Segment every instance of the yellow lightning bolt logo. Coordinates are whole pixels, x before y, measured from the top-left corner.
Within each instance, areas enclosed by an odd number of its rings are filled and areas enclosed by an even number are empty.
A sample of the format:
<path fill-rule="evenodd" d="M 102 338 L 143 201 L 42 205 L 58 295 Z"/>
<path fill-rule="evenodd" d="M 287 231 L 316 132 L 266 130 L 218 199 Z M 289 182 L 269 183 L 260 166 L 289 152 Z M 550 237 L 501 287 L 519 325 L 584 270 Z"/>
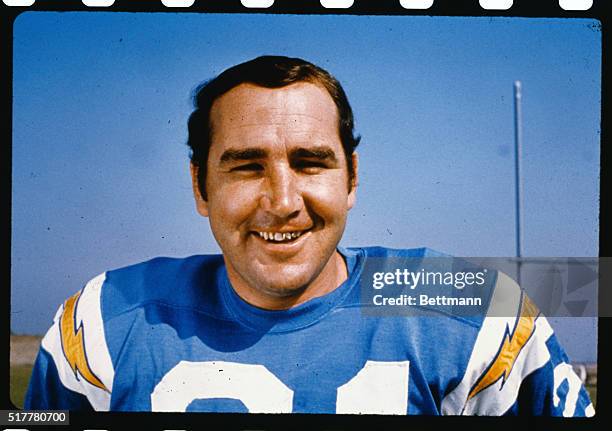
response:
<path fill-rule="evenodd" d="M 500 349 L 498 353 L 483 375 L 479 378 L 468 396 L 468 400 L 483 390 L 495 383 L 501 378 L 502 380 L 502 388 L 514 365 L 519 354 L 535 330 L 535 321 L 539 311 L 533 302 L 523 293 L 520 312 L 514 330 L 511 334 L 507 325 L 506 332 Z"/>
<path fill-rule="evenodd" d="M 90 368 L 85 351 L 84 340 L 84 330 L 82 321 L 77 330 L 76 325 L 76 306 L 82 291 L 80 291 L 65 301 L 64 305 L 64 309 L 61 316 L 61 339 L 63 352 L 71 368 L 77 377 L 77 372 L 89 383 L 103 390 L 110 392 L 94 373 Z"/>

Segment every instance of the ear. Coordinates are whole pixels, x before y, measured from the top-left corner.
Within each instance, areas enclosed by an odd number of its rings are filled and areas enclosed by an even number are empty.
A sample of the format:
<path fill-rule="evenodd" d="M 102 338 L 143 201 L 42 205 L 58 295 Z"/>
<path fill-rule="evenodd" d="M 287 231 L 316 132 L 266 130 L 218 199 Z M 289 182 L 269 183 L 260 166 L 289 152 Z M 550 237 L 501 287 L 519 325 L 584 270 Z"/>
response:
<path fill-rule="evenodd" d="M 199 182 L 198 178 L 199 168 L 190 161 L 190 170 L 192 182 L 192 186 L 194 198 L 196 203 L 196 208 L 199 214 L 207 218 L 209 214 L 207 201 L 203 199 L 202 195 L 200 191 Z"/>
<path fill-rule="evenodd" d="M 352 162 L 354 175 L 350 185 L 350 189 L 347 200 L 347 206 L 349 210 L 354 206 L 356 199 L 356 191 L 358 184 L 358 156 L 357 152 L 353 152 L 351 162 Z"/>

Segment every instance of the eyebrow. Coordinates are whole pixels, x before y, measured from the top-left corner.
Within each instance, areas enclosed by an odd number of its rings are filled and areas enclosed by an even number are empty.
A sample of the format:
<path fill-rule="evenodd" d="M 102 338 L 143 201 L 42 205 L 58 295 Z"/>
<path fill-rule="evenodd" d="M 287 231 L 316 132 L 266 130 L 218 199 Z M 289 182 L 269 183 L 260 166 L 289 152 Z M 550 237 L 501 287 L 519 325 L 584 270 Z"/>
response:
<path fill-rule="evenodd" d="M 230 148 L 223 152 L 220 158 L 220 162 L 224 163 L 236 161 L 247 161 L 265 158 L 269 152 L 261 148 L 237 149 L 232 149 Z M 336 155 L 332 148 L 325 146 L 316 146 L 318 147 L 304 148 L 297 148 L 290 151 L 290 158 L 312 158 L 322 160 L 328 160 L 333 162 L 337 161 Z"/>
<path fill-rule="evenodd" d="M 266 151 L 260 148 L 251 148 L 249 149 L 240 150 L 234 149 L 228 149 L 222 154 L 220 158 L 220 162 L 223 163 L 233 161 L 242 161 L 258 159 L 264 158 L 267 154 Z"/>
<path fill-rule="evenodd" d="M 332 162 L 336 162 L 337 160 L 336 155 L 332 148 L 325 146 L 317 146 L 319 147 L 305 148 L 298 148 L 291 151 L 290 156 L 293 158 L 312 158 L 322 160 L 328 160 Z"/>

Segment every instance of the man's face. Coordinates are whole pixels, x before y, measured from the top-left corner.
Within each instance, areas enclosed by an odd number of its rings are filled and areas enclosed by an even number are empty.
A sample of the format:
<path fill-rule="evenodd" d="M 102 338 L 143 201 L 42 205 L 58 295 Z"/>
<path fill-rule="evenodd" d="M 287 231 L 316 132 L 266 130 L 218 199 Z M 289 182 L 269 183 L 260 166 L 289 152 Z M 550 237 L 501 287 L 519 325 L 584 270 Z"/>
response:
<path fill-rule="evenodd" d="M 245 83 L 235 87 L 214 102 L 211 112 L 212 133 L 206 180 L 207 201 L 202 200 L 195 183 L 196 200 L 199 213 L 209 217 L 212 231 L 223 252 L 230 280 L 238 293 L 250 302 L 265 308 L 274 308 L 275 301 L 300 295 L 311 288 L 323 291 L 333 290 L 346 274 L 344 264 L 336 249 L 344 230 L 348 210 L 354 205 L 355 187 L 348 188 L 348 168 L 339 135 L 337 107 L 325 89 L 310 83 L 297 83 L 274 90 Z M 198 178 L 192 166 L 192 176 Z"/>

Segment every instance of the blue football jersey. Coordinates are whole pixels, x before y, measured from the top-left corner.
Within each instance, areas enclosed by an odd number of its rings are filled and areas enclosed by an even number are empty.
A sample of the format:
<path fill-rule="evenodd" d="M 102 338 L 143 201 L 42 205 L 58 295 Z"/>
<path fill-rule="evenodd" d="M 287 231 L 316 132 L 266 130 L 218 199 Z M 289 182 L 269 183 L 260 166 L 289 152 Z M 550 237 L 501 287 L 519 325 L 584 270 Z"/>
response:
<path fill-rule="evenodd" d="M 499 297 L 518 303 L 516 316 L 502 317 L 492 314 L 468 317 L 445 315 L 435 308 L 424 307 L 420 316 L 398 317 L 364 315 L 359 283 L 365 264 L 400 257 L 423 257 L 437 254 L 427 249 L 397 250 L 375 247 L 339 250 L 347 264 L 349 278 L 334 291 L 285 311 L 261 310 L 243 301 L 230 286 L 222 256 L 194 256 L 182 259 L 160 258 L 98 275 L 60 307 L 38 353 L 25 404 L 26 409 L 53 409 L 121 411 L 387 414 L 468 415 L 526 414 L 530 415 L 593 416 L 594 408 L 545 317 L 533 314 L 534 306 L 514 281 L 502 272 L 491 278 L 491 305 Z"/>

